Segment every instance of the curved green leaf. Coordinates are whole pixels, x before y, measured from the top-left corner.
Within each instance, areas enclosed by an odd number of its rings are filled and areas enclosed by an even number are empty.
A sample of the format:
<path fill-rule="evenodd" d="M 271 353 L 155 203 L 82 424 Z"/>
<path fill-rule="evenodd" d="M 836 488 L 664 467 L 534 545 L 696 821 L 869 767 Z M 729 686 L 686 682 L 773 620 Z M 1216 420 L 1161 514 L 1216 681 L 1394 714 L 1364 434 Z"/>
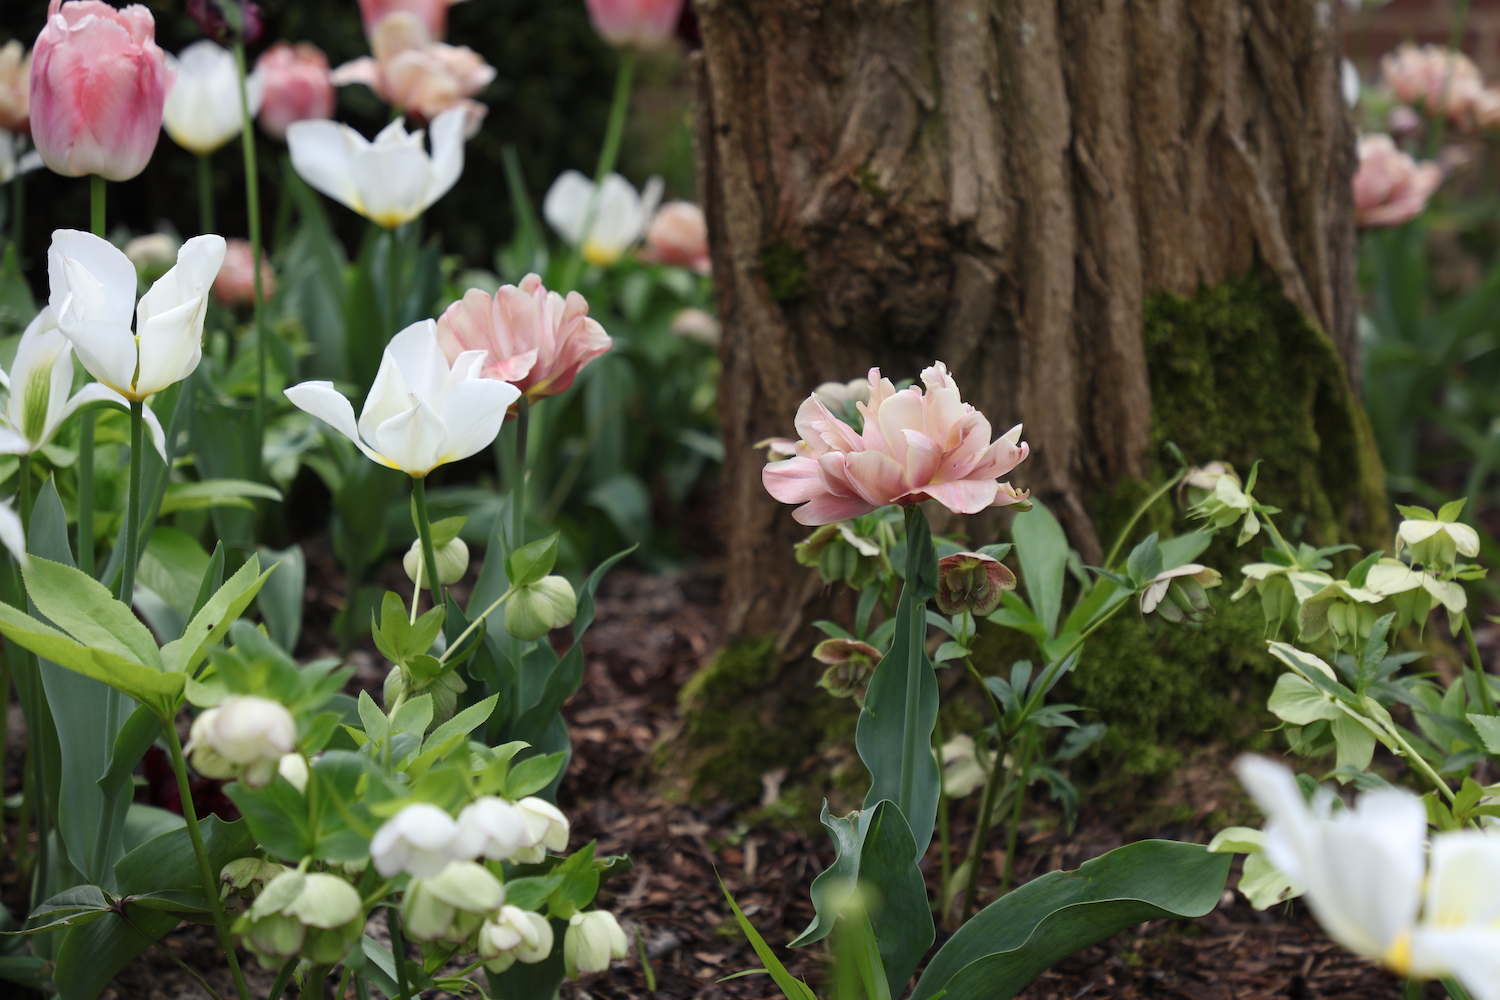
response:
<path fill-rule="evenodd" d="M 150 632 L 129 607 L 116 599 L 106 588 L 81 570 L 33 555 L 23 573 L 29 597 L 43 616 L 83 644 L 158 670 L 161 664 L 160 650 Z"/>
<path fill-rule="evenodd" d="M 181 675 L 167 674 L 102 650 L 93 649 L 7 605 L 0 604 L 0 633 L 17 644 L 58 665 L 103 682 L 140 701 L 156 706 L 168 705 L 182 690 L 184 679 Z"/>
<path fill-rule="evenodd" d="M 258 556 L 253 555 L 196 613 L 184 631 L 183 636 L 162 648 L 162 658 L 167 674 L 191 674 L 202 661 L 210 647 L 219 642 L 256 596 L 275 566 L 260 572 Z"/>
<path fill-rule="evenodd" d="M 1201 845 L 1155 840 L 1127 845 L 1086 863 L 1074 872 L 1053 872 L 1027 883 L 986 908 L 950 938 L 929 963 L 912 995 L 915 1000 L 930 1000 L 942 992 L 945 1000 L 1009 1000 L 1055 961 L 1145 920 L 1200 917 L 1215 908 L 1228 876 L 1231 855 L 1210 853 Z"/>

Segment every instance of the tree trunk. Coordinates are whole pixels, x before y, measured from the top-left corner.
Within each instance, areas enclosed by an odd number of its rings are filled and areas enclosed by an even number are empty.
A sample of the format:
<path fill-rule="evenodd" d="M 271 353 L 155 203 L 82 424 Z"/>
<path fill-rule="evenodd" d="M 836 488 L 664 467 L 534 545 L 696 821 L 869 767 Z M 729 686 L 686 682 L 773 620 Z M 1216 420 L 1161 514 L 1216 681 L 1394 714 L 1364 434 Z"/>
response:
<path fill-rule="evenodd" d="M 1355 133 L 1340 93 L 1338 7 L 1332 0 L 695 0 L 705 46 L 695 60 L 700 167 L 723 324 L 721 412 L 727 454 L 723 495 L 728 547 L 725 636 L 730 643 L 772 637 L 782 657 L 806 651 L 808 610 L 822 589 L 816 575 L 793 562 L 791 545 L 807 533 L 761 486 L 758 439 L 791 433 L 791 418 L 814 384 L 860 376 L 873 364 L 900 380 L 940 358 L 998 431 L 1022 421 L 1033 455 L 1010 477 L 1056 511 L 1086 562 L 1098 562 L 1101 547 L 1091 508 L 1118 483 L 1151 475 L 1162 433 L 1152 396 L 1155 371 L 1143 321 L 1157 295 L 1191 297 L 1257 271 L 1304 317 L 1301 350 L 1328 355 L 1333 370 L 1356 372 L 1356 247 L 1351 190 Z M 1354 395 L 1341 373 L 1313 421 L 1336 422 L 1342 439 L 1365 441 Z M 1352 491 L 1332 504 L 1335 519 L 1346 528 L 1363 499 Z M 1356 478 L 1368 485 L 1370 464 L 1360 457 Z"/>

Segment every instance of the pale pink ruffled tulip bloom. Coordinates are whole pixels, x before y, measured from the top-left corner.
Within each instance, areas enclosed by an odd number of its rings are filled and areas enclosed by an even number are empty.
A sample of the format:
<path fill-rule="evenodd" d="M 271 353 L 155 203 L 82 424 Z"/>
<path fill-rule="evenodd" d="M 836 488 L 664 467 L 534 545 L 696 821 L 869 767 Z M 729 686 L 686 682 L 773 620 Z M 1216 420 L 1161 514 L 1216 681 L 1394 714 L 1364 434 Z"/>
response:
<path fill-rule="evenodd" d="M 364 28 L 367 37 L 373 38 L 377 25 L 386 17 L 397 12 L 407 12 L 417 15 L 426 26 L 431 37 L 435 39 L 442 39 L 446 33 L 448 8 L 464 0 L 359 0 Z"/>
<path fill-rule="evenodd" d="M 711 272 L 706 219 L 702 210 L 694 203 L 683 201 L 673 201 L 665 204 L 657 211 L 647 229 L 642 257 L 649 262 L 690 268 L 703 276 Z"/>
<path fill-rule="evenodd" d="M 597 321 L 587 316 L 588 304 L 581 294 L 571 291 L 566 298 L 545 288 L 537 274 L 528 274 L 519 284 L 502 286 L 493 297 L 478 289 L 470 289 L 463 298 L 449 307 L 437 323 L 437 337 L 444 352 L 451 360 L 466 351 L 481 350 L 486 352 L 482 373 L 487 377 L 514 384 L 531 402 L 566 391 L 584 366 L 612 348 L 612 340 Z"/>
<path fill-rule="evenodd" d="M 227 243 L 225 260 L 212 286 L 212 290 L 218 301 L 227 306 L 245 305 L 254 301 L 254 273 L 252 269 L 252 250 L 249 241 L 241 239 L 229 239 Z M 264 298 L 268 300 L 275 294 L 275 271 L 263 255 L 261 263 L 262 291 Z"/>
<path fill-rule="evenodd" d="M 1433 161 L 1419 163 L 1397 147 L 1391 138 L 1383 133 L 1359 137 L 1359 167 L 1353 179 L 1353 187 L 1357 222 L 1363 226 L 1396 226 L 1408 222 L 1422 212 L 1431 196 L 1443 180 L 1443 169 Z"/>
<path fill-rule="evenodd" d="M 470 48 L 436 42 L 424 22 L 412 12 L 398 11 L 382 19 L 371 36 L 372 57 L 362 57 L 338 67 L 332 74 L 332 82 L 340 86 L 358 83 L 371 87 L 384 101 L 413 116 L 428 121 L 452 107 L 466 108 L 469 136 L 473 135 L 488 109 L 471 98 L 495 80 L 496 70 Z"/>
<path fill-rule="evenodd" d="M 138 176 L 150 160 L 161 130 L 163 109 L 170 80 L 163 52 L 154 41 L 154 21 L 148 9 L 137 3 L 119 10 L 99 0 L 50 1 L 47 22 L 35 45 L 30 76 L 32 137 L 47 167 L 64 176 L 95 174 L 116 182 Z"/>
<path fill-rule="evenodd" d="M 31 54 L 25 52 L 21 42 L 13 40 L 0 47 L 0 129 L 26 135 L 29 131 Z"/>
<path fill-rule="evenodd" d="M 256 64 L 256 72 L 263 76 L 263 97 L 258 119 L 261 129 L 272 138 L 285 142 L 286 129 L 293 122 L 305 120 L 332 119 L 336 105 L 336 96 L 326 55 L 317 47 L 309 43 L 278 42 L 260 56 Z"/>
<path fill-rule="evenodd" d="M 1438 45 L 1419 46 L 1404 42 L 1393 52 L 1383 56 L 1380 63 L 1382 75 L 1392 92 L 1401 103 L 1412 105 L 1422 103 L 1430 114 L 1442 113 L 1455 123 L 1466 124 L 1473 106 L 1483 89 L 1483 79 L 1476 65 L 1465 55 Z"/>
<path fill-rule="evenodd" d="M 923 389 L 913 386 L 898 392 L 876 367 L 869 371 L 870 399 L 856 404 L 864 423 L 860 433 L 834 415 L 815 394 L 802 404 L 796 419 L 796 457 L 769 463 L 762 472 L 763 485 L 777 501 L 800 505 L 792 515 L 800 523 L 811 526 L 851 519 L 888 504 L 908 504 L 933 499 L 957 513 L 971 514 L 992 506 L 1004 506 L 1022 502 L 1027 494 L 999 481 L 1029 455 L 1029 446 L 1020 440 L 1020 424 L 992 443 L 990 422 L 971 405 L 962 402 L 958 388 L 941 361 L 922 372 Z"/>
<path fill-rule="evenodd" d="M 632 46 L 643 49 L 660 48 L 674 37 L 684 4 L 684 0 L 585 0 L 595 30 L 609 44 L 618 47 Z"/>

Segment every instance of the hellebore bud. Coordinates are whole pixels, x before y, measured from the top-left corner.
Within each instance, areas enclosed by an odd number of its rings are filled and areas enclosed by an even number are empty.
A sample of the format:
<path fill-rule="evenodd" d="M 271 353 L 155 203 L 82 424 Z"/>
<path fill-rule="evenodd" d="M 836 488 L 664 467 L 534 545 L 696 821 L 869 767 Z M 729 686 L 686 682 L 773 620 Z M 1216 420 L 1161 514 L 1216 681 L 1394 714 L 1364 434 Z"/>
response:
<path fill-rule="evenodd" d="M 434 877 L 415 879 L 408 886 L 403 907 L 403 921 L 407 933 L 418 941 L 441 941 L 461 945 L 476 933 L 486 917 L 496 913 L 504 902 L 504 886 L 484 866 L 472 861 L 454 861 Z"/>
<path fill-rule="evenodd" d="M 559 852 L 566 850 L 570 833 L 570 825 L 565 815 L 552 804 L 536 797 L 526 797 L 516 804 L 516 809 L 526 827 L 527 835 L 526 846 L 516 852 L 513 859 L 520 863 L 539 863 L 545 860 L 547 850 Z"/>
<path fill-rule="evenodd" d="M 623 931 L 614 915 L 608 911 L 594 910 L 574 914 L 570 919 L 564 942 L 564 964 L 567 976 L 574 978 L 583 975 L 607 970 L 612 959 L 627 957 L 628 943 Z"/>
<path fill-rule="evenodd" d="M 517 961 L 528 964 L 534 964 L 546 960 L 552 952 L 555 938 L 550 922 L 540 914 L 508 905 L 501 907 L 500 913 L 483 924 L 478 935 L 478 955 L 490 972 L 499 973 L 508 969 Z"/>
<path fill-rule="evenodd" d="M 191 755 L 195 769 L 206 777 L 219 778 L 239 777 L 250 787 L 263 787 L 273 781 L 283 756 L 293 751 L 296 738 L 296 724 L 289 711 L 280 703 L 255 696 L 232 696 L 216 707 L 202 712 L 192 724 L 187 752 Z"/>
<path fill-rule="evenodd" d="M 505 605 L 504 626 L 511 635 L 523 640 L 539 639 L 552 629 L 570 623 L 577 614 L 576 595 L 570 583 L 561 576 L 549 575 L 533 584 L 518 588 Z"/>
<path fill-rule="evenodd" d="M 1017 585 L 1016 577 L 1004 564 L 990 556 L 974 552 L 961 552 L 939 560 L 939 585 L 935 596 L 937 605 L 945 614 L 954 615 L 966 609 L 977 617 L 987 616 L 999 608 L 1003 591 L 1015 589 Z"/>
<path fill-rule="evenodd" d="M 463 540 L 456 537 L 436 550 L 435 557 L 440 585 L 450 586 L 460 581 L 468 569 L 470 558 L 469 549 Z M 420 539 L 417 539 L 403 558 L 403 568 L 408 578 L 420 586 L 427 586 L 423 579 L 425 575 L 424 560 Z"/>
<path fill-rule="evenodd" d="M 829 666 L 817 684 L 835 698 L 853 697 L 861 706 L 870 676 L 883 655 L 878 649 L 862 641 L 836 638 L 830 638 L 819 643 L 812 653 L 813 658 Z"/>
<path fill-rule="evenodd" d="M 1216 570 L 1192 563 L 1159 573 L 1140 594 L 1141 613 L 1149 618 L 1154 612 L 1160 620 L 1186 631 L 1195 631 L 1214 613 L 1205 591 L 1221 584 L 1221 574 Z"/>
<path fill-rule="evenodd" d="M 329 965 L 338 962 L 359 939 L 364 929 L 363 906 L 359 893 L 345 881 L 333 875 L 288 870 L 268 883 L 248 912 L 237 921 L 235 928 L 265 969 L 275 969 L 294 956 L 300 956 L 314 965 Z"/>
<path fill-rule="evenodd" d="M 309 776 L 309 768 L 307 759 L 297 752 L 283 755 L 278 764 L 278 773 L 283 777 L 300 792 L 305 792 L 306 786 Z"/>

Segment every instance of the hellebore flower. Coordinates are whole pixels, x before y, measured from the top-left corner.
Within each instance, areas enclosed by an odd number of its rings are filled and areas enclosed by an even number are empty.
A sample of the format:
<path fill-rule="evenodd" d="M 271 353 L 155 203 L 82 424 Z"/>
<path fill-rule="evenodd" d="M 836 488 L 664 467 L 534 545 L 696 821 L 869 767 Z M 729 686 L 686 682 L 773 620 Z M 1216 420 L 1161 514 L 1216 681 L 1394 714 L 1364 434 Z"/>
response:
<path fill-rule="evenodd" d="M 660 207 L 653 217 L 646 231 L 642 258 L 649 262 L 688 268 L 701 275 L 708 275 L 711 271 L 706 218 L 701 208 L 688 201 L 670 201 Z"/>
<path fill-rule="evenodd" d="M 336 107 L 336 96 L 326 55 L 313 44 L 278 42 L 257 58 L 255 73 L 261 80 L 262 94 L 258 121 L 262 130 L 276 140 L 285 141 L 288 126 L 296 121 L 331 119 Z"/>
<path fill-rule="evenodd" d="M 30 80 L 30 123 L 32 137 L 47 167 L 64 176 L 98 175 L 112 181 L 130 180 L 143 170 L 155 149 L 170 77 L 163 52 L 154 41 L 154 20 L 146 7 L 136 3 L 119 10 L 100 0 L 50 1 L 47 22 L 34 47 Z"/>
<path fill-rule="evenodd" d="M 941 746 L 941 756 L 943 767 L 943 789 L 946 796 L 953 799 L 962 798 L 983 787 L 989 776 L 988 762 L 981 762 L 976 744 L 972 737 L 966 734 L 958 734 Z"/>
<path fill-rule="evenodd" d="M 99 383 L 90 383 L 69 397 L 73 376 L 72 345 L 58 328 L 51 307 L 45 307 L 29 325 L 21 337 L 9 375 L 0 369 L 0 383 L 9 391 L 0 420 L 0 454 L 33 454 L 48 444 L 60 426 L 77 410 L 90 403 L 107 402 L 129 409 L 129 402 L 117 392 Z M 154 413 L 145 407 L 143 414 L 155 445 L 165 462 L 164 433 Z"/>
<path fill-rule="evenodd" d="M 1230 469 L 1212 478 L 1213 487 L 1203 492 L 1202 496 L 1187 512 L 1189 517 L 1207 520 L 1215 531 L 1225 528 L 1244 518 L 1235 545 L 1242 546 L 1261 531 L 1260 521 L 1252 507 L 1254 499 L 1243 490 L 1240 480 Z M 1199 487 L 1190 487 L 1189 492 L 1192 496 Z"/>
<path fill-rule="evenodd" d="M 858 704 L 863 705 L 865 691 L 870 677 L 884 654 L 879 650 L 865 642 L 850 639 L 830 638 L 822 641 L 813 649 L 812 658 L 828 666 L 817 684 L 835 698 L 853 697 Z"/>
<path fill-rule="evenodd" d="M 417 15 L 425 25 L 432 37 L 440 39 L 446 34 L 448 8 L 464 0 L 359 0 L 364 30 L 367 36 L 373 38 L 379 23 L 392 14 L 400 12 L 409 12 Z"/>
<path fill-rule="evenodd" d="M 466 351 L 484 351 L 483 376 L 514 384 L 531 402 L 566 391 L 586 364 L 611 349 L 612 341 L 599 323 L 588 316 L 588 303 L 580 293 L 570 292 L 566 298 L 545 288 L 537 275 L 529 274 L 517 285 L 504 285 L 492 297 L 479 289 L 472 289 L 445 310 L 437 325 L 437 339 L 448 359 L 455 360 Z"/>
<path fill-rule="evenodd" d="M 988 616 L 999 606 L 1004 591 L 1016 589 L 1017 579 L 1005 565 L 993 557 L 975 552 L 960 552 L 939 560 L 939 581 L 936 602 L 944 614 L 954 615 L 966 609 L 977 617 Z"/>
<path fill-rule="evenodd" d="M 1418 164 L 1411 156 L 1397 148 L 1389 135 L 1374 134 L 1359 137 L 1359 166 L 1353 181 L 1357 223 L 1363 226 L 1378 227 L 1402 225 L 1419 215 L 1443 180 L 1443 167 L 1429 161 Z"/>
<path fill-rule="evenodd" d="M 403 907 L 404 929 L 414 939 L 431 942 L 440 941 L 461 945 L 477 932 L 485 918 L 497 913 L 504 902 L 505 892 L 502 883 L 483 866 L 472 861 L 453 861 L 435 876 L 414 878 L 406 891 Z"/>
<path fill-rule="evenodd" d="M 0 130 L 29 135 L 31 54 L 25 51 L 20 41 L 12 40 L 0 47 Z"/>
<path fill-rule="evenodd" d="M 504 614 L 504 626 L 508 634 L 527 641 L 539 639 L 553 629 L 572 622 L 577 613 L 577 600 L 573 587 L 565 577 L 550 574 L 535 583 L 517 588 L 506 604 Z"/>
<path fill-rule="evenodd" d="M 310 186 L 387 229 L 415 219 L 452 188 L 463 172 L 466 110 L 455 107 L 437 116 L 431 123 L 431 155 L 424 148 L 424 130 L 408 133 L 399 117 L 379 132 L 372 143 L 348 126 L 331 121 L 309 120 L 294 122 L 287 127 L 286 136 L 293 167 Z"/>
<path fill-rule="evenodd" d="M 585 0 L 594 29 L 609 44 L 616 47 L 660 48 L 674 37 L 684 4 L 684 0 Z"/>
<path fill-rule="evenodd" d="M 628 943 L 623 931 L 614 915 L 607 911 L 593 910 L 576 913 L 569 919 L 569 926 L 564 938 L 564 964 L 567 975 L 571 978 L 607 970 L 612 959 L 624 959 L 628 953 Z"/>
<path fill-rule="evenodd" d="M 1221 585 L 1222 579 L 1219 571 L 1194 563 L 1190 563 L 1159 573 L 1140 593 L 1140 610 L 1145 617 L 1155 612 L 1165 622 L 1189 631 L 1196 630 L 1214 611 L 1204 591 Z"/>
<path fill-rule="evenodd" d="M 1435 517 L 1421 508 L 1403 508 L 1407 512 L 1425 516 L 1409 517 L 1401 522 L 1397 530 L 1395 549 L 1398 556 L 1404 547 L 1409 549 L 1412 561 L 1432 570 L 1447 570 L 1453 566 L 1459 554 L 1472 558 L 1479 554 L 1479 536 L 1474 528 L 1456 520 L 1461 510 L 1461 504 L 1451 511 L 1451 520 L 1440 516 Z"/>
<path fill-rule="evenodd" d="M 1380 67 L 1383 78 L 1398 101 L 1407 105 L 1423 104 L 1430 115 L 1444 115 L 1456 124 L 1463 124 L 1483 86 L 1482 76 L 1473 61 L 1461 52 L 1439 45 L 1418 45 L 1403 43 L 1394 51 L 1382 57 Z"/>
<path fill-rule="evenodd" d="M 377 872 L 387 879 L 403 873 L 419 878 L 429 878 L 443 871 L 455 858 L 448 848 L 459 829 L 450 815 L 436 805 L 417 803 L 405 807 L 380 827 L 371 841 L 370 852 Z"/>
<path fill-rule="evenodd" d="M 579 250 L 586 261 L 597 266 L 608 266 L 615 262 L 640 239 L 663 191 L 663 181 L 658 177 L 652 177 L 641 194 L 620 174 L 610 173 L 596 195 L 595 183 L 577 170 L 567 170 L 556 179 L 544 198 L 543 216 L 563 240 Z M 585 231 L 592 202 L 594 210 L 592 224 Z"/>
<path fill-rule="evenodd" d="M 480 929 L 478 939 L 478 956 L 490 972 L 502 973 L 516 962 L 533 964 L 546 960 L 551 954 L 555 939 L 550 921 L 538 913 L 507 905 L 502 907 L 498 915 L 485 922 Z"/>
<path fill-rule="evenodd" d="M 254 297 L 254 274 L 251 245 L 248 241 L 240 239 L 227 240 L 225 261 L 211 287 L 216 299 L 226 306 L 250 304 Z M 260 265 L 263 296 L 268 300 L 274 295 L 276 286 L 274 269 L 262 254 Z"/>
<path fill-rule="evenodd" d="M 163 128 L 180 147 L 198 155 L 210 154 L 241 134 L 243 125 L 238 65 L 233 52 L 212 41 L 205 39 L 191 44 L 176 57 L 166 55 L 167 64 L 174 76 L 163 110 Z M 258 72 L 249 75 L 245 84 L 251 117 L 258 113 L 262 102 L 264 79 Z"/>
<path fill-rule="evenodd" d="M 454 46 L 435 41 L 429 30 L 416 14 L 402 10 L 382 18 L 371 36 L 373 57 L 361 57 L 334 69 L 330 79 L 336 85 L 365 84 L 390 105 L 424 120 L 431 120 L 441 113 L 458 106 L 467 113 L 466 135 L 473 136 L 487 112 L 485 106 L 471 99 L 494 80 L 497 72 L 477 52 L 465 46 Z"/>
<path fill-rule="evenodd" d="M 438 344 L 434 320 L 423 320 L 398 333 L 387 346 L 375 380 L 356 426 L 353 407 L 328 381 L 307 381 L 284 391 L 293 404 L 324 421 L 349 439 L 371 460 L 420 479 L 439 466 L 466 458 L 490 444 L 498 433 L 508 408 L 521 394 L 515 386 L 481 376 L 482 352 L 466 351 L 450 366 Z"/>
<path fill-rule="evenodd" d="M 137 271 L 125 254 L 101 237 L 75 230 L 56 230 L 48 255 L 51 307 L 62 333 L 70 340 L 82 364 L 97 380 L 132 401 L 141 401 L 190 375 L 201 361 L 201 342 L 209 290 L 227 252 L 223 237 L 203 234 L 186 241 L 178 251 L 176 265 L 153 284 L 137 305 L 135 298 Z M 131 329 L 131 309 L 137 314 L 134 333 Z"/>
<path fill-rule="evenodd" d="M 304 792 L 310 775 L 310 768 L 306 757 L 299 753 L 293 752 L 282 756 L 277 765 L 277 773 L 284 778 L 300 792 Z"/>
<path fill-rule="evenodd" d="M 992 444 L 988 419 L 971 405 L 962 403 L 958 389 L 941 361 L 922 372 L 926 392 L 914 386 L 897 392 L 876 367 L 869 370 L 870 401 L 857 404 L 864 430 L 858 434 L 814 395 L 802 404 L 795 422 L 802 439 L 796 445 L 797 457 L 767 464 L 761 475 L 766 490 L 781 503 L 801 504 L 793 515 L 800 524 L 821 525 L 860 516 L 887 504 L 910 504 L 932 498 L 956 513 L 970 514 L 991 506 L 1011 505 L 1024 501 L 1025 495 L 996 480 L 1016 467 L 1029 453 L 1018 424 Z"/>
<path fill-rule="evenodd" d="M 545 860 L 547 850 L 559 852 L 566 850 L 570 833 L 570 826 L 566 816 L 551 803 L 536 797 L 526 797 L 519 801 L 515 807 L 526 827 L 528 844 L 516 853 L 513 860 L 523 864 L 539 863 Z"/>
<path fill-rule="evenodd" d="M 526 822 L 516 806 L 495 796 L 485 796 L 466 806 L 459 814 L 456 835 L 449 848 L 455 857 L 476 858 L 481 856 L 498 861 L 508 861 L 520 850 L 531 845 L 532 841 Z"/>
<path fill-rule="evenodd" d="M 340 961 L 361 936 L 364 925 L 362 900 L 356 889 L 335 875 L 288 870 L 270 881 L 247 912 L 236 922 L 235 929 L 265 969 L 276 969 L 292 957 L 299 956 L 316 965 L 329 965 Z"/>
<path fill-rule="evenodd" d="M 435 554 L 440 585 L 450 586 L 462 579 L 469 565 L 470 555 L 467 545 L 461 538 L 455 538 L 439 548 Z M 422 578 L 424 573 L 421 541 L 417 538 L 403 557 L 402 567 L 410 581 L 424 587 L 429 586 Z"/>
<path fill-rule="evenodd" d="M 280 703 L 256 696 L 237 695 L 227 699 L 218 706 L 204 711 L 193 721 L 187 752 L 192 758 L 195 769 L 207 777 L 221 778 L 238 777 L 251 787 L 264 787 L 274 780 L 283 757 L 295 750 L 296 724 L 290 712 Z"/>

